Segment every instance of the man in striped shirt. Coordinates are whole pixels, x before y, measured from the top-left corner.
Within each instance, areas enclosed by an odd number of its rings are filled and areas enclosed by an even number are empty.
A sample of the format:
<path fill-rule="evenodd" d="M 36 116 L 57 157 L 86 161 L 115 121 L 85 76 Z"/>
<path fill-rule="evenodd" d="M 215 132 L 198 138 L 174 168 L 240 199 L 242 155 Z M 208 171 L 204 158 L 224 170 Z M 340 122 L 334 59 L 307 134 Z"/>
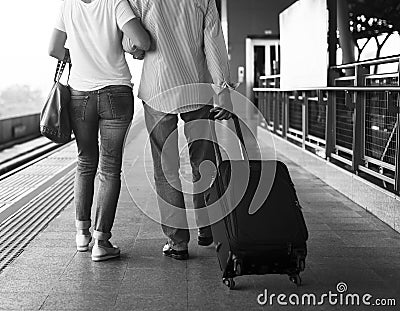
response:
<path fill-rule="evenodd" d="M 177 125 L 179 116 L 185 122 L 184 131 L 189 147 L 189 155 L 192 169 L 194 190 L 193 195 L 194 208 L 197 209 L 196 221 L 199 228 L 197 244 L 205 246 L 213 242 L 207 214 L 198 212 L 205 207 L 203 193 L 209 184 L 212 175 L 215 169 L 215 158 L 207 120 L 211 111 L 218 120 L 231 118 L 232 107 L 228 90 L 232 88 L 227 52 L 215 0 L 129 0 L 136 16 L 140 17 L 144 26 L 149 32 L 152 38 L 152 46 L 145 56 L 138 97 L 143 100 L 146 125 L 150 138 L 154 169 L 154 176 L 163 231 L 168 238 L 168 242 L 163 249 L 164 254 L 176 259 L 188 259 L 189 232 L 181 183 L 179 175 L 179 159 Z M 219 105 L 211 106 L 214 92 L 219 93 Z M 211 161 L 214 165 L 203 165 L 200 173 L 200 164 L 205 161 Z"/>

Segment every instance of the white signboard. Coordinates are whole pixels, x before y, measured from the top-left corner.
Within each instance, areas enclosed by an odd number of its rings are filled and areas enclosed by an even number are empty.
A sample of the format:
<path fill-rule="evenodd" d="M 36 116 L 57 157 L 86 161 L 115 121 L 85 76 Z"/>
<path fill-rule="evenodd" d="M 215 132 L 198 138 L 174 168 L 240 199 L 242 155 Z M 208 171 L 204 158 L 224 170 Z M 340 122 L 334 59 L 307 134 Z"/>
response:
<path fill-rule="evenodd" d="M 318 88 L 327 86 L 328 56 L 328 13 L 326 0 L 299 0 L 284 11 L 279 15 L 280 31 L 281 59 L 281 89 L 293 89 L 305 87 L 309 87 Z"/>

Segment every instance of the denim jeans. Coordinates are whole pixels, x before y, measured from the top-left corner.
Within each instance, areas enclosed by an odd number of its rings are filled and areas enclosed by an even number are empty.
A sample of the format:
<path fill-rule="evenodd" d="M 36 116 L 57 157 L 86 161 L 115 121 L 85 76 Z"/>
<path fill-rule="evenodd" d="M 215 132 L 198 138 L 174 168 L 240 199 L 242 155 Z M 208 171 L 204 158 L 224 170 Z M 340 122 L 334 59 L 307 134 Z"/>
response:
<path fill-rule="evenodd" d="M 111 233 L 121 186 L 121 171 L 123 150 L 125 137 L 133 117 L 133 98 L 132 89 L 127 86 L 109 86 L 99 90 L 86 92 L 71 89 L 71 95 L 70 112 L 72 127 L 75 136 L 78 149 L 78 157 L 74 189 L 75 195 L 76 223 L 77 229 L 89 229 L 91 225 L 91 209 L 93 201 L 95 176 L 98 170 L 99 184 L 96 206 L 95 223 L 93 237 L 100 240 L 107 240 L 111 237 Z"/>
<path fill-rule="evenodd" d="M 154 177 L 158 204 L 160 211 L 163 233 L 175 244 L 187 244 L 190 238 L 188 226 L 183 192 L 179 175 L 180 161 L 178 146 L 178 134 L 177 130 L 178 114 L 167 114 L 153 109 L 144 103 L 144 109 L 146 126 L 149 133 L 154 170 Z M 195 211 L 200 209 L 201 213 L 195 213 L 197 226 L 199 227 L 199 234 L 203 236 L 212 236 L 209 224 L 208 215 L 205 209 L 204 192 L 209 185 L 212 177 L 215 173 L 216 161 L 211 139 L 210 127 L 208 125 L 208 117 L 211 106 L 205 106 L 201 109 L 180 114 L 180 118 L 184 121 L 184 134 L 188 143 L 193 182 L 193 200 Z M 210 161 L 209 165 L 200 166 L 205 161 Z"/>

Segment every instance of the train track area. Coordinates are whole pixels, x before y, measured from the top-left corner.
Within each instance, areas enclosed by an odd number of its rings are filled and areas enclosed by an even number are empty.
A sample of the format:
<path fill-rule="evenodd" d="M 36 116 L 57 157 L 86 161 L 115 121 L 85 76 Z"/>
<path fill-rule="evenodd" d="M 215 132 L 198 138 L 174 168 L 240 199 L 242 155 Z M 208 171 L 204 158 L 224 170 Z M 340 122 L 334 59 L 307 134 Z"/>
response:
<path fill-rule="evenodd" d="M 17 167 L 0 176 L 0 272 L 12 262 L 24 249 L 33 238 L 73 200 L 73 189 L 74 169 L 76 165 L 76 144 L 72 142 L 62 146 L 41 146 L 35 150 L 30 155 L 26 154 L 23 156 L 28 157 L 32 160 L 24 163 L 20 161 Z"/>

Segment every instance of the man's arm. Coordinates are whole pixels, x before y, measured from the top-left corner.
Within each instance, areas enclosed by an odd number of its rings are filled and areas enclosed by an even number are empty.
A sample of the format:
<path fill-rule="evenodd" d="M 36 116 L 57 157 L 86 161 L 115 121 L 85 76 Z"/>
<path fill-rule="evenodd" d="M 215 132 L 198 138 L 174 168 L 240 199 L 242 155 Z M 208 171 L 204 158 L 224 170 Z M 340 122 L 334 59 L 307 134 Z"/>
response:
<path fill-rule="evenodd" d="M 219 92 L 219 105 L 211 110 L 217 112 L 216 119 L 229 119 L 233 110 L 230 95 L 230 89 L 234 89 L 230 79 L 230 73 L 229 62 L 221 25 L 215 0 L 209 0 L 204 25 L 204 50 L 206 57 L 208 69 L 212 77 L 214 84 L 221 88 L 222 92 Z"/>

